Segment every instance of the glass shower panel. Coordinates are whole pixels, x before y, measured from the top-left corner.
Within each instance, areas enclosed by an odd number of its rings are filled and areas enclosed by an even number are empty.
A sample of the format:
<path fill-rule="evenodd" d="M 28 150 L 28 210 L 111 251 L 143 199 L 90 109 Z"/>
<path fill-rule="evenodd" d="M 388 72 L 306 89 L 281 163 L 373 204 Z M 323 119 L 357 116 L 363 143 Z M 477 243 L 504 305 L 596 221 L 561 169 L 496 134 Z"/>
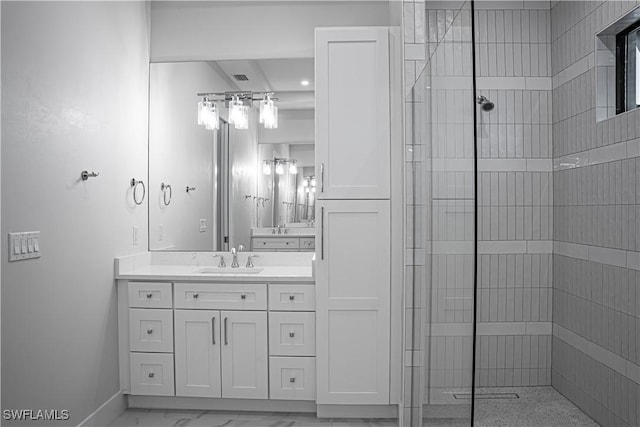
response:
<path fill-rule="evenodd" d="M 411 179 L 415 196 L 410 207 L 413 218 L 413 238 L 410 246 L 414 251 L 413 282 L 414 305 L 421 308 L 414 308 L 414 343 L 422 356 L 420 378 L 414 378 L 414 390 L 420 388 L 419 406 L 422 411 L 421 422 L 412 425 L 441 425 L 446 417 L 448 425 L 470 425 L 472 404 L 474 309 L 475 196 L 474 185 L 474 109 L 471 13 L 470 2 L 425 2 L 426 62 L 408 96 L 412 138 L 411 145 L 413 165 Z"/>

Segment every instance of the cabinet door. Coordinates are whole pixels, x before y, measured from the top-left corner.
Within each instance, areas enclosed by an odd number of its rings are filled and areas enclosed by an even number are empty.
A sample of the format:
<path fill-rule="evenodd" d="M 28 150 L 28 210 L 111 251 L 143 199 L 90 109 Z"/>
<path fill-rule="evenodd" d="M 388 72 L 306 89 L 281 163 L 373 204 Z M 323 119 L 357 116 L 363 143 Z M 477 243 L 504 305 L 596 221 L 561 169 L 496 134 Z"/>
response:
<path fill-rule="evenodd" d="M 222 343 L 221 347 L 222 365 L 222 396 L 226 398 L 238 398 L 267 399 L 268 397 L 267 313 L 251 311 L 222 311 L 221 315 L 222 321 Z"/>
<path fill-rule="evenodd" d="M 221 343 L 220 328 L 220 311 L 184 310 L 175 310 L 175 383 L 177 396 L 214 397 L 221 397 L 221 381 L 220 348 Z"/>
<path fill-rule="evenodd" d="M 316 169 L 317 184 L 316 198 L 321 199 L 386 199 L 390 197 L 390 157 L 389 66 L 388 27 L 354 27 L 350 28 L 318 28 L 315 33 L 316 125 Z"/>
<path fill-rule="evenodd" d="M 317 404 L 389 404 L 390 286 L 390 201 L 318 201 L 318 209 L 320 226 L 316 273 L 317 373 L 318 392 Z"/>

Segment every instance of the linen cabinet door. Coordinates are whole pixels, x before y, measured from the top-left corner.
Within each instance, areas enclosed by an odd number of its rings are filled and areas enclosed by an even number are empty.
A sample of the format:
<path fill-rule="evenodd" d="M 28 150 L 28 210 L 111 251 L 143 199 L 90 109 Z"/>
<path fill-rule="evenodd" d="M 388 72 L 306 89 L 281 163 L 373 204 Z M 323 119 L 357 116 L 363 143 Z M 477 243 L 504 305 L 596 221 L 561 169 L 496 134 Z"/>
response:
<path fill-rule="evenodd" d="M 237 398 L 264 399 L 268 398 L 268 378 L 267 313 L 252 311 L 222 311 L 221 315 L 222 341 L 221 347 L 222 365 L 222 396 L 226 398 Z"/>
<path fill-rule="evenodd" d="M 322 200 L 317 205 L 320 225 L 316 258 L 316 335 L 317 339 L 316 352 L 318 393 L 317 404 L 389 404 L 390 293 L 391 289 L 390 256 L 390 201 L 330 201 Z"/>
<path fill-rule="evenodd" d="M 390 134 L 389 36 L 387 27 L 354 27 L 350 28 L 318 28 L 315 33 L 316 125 L 316 199 L 388 199 L 390 195 L 390 155 L 391 151 Z"/>
<path fill-rule="evenodd" d="M 221 397 L 220 318 L 220 312 L 207 310 L 175 310 L 175 384 L 177 396 L 204 397 Z"/>

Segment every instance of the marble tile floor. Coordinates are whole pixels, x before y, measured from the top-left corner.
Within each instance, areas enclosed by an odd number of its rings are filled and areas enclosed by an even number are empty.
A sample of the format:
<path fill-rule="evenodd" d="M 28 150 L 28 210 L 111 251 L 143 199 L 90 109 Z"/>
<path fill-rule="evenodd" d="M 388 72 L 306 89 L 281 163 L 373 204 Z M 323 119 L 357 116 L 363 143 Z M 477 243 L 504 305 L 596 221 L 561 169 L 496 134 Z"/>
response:
<path fill-rule="evenodd" d="M 377 419 L 368 420 L 360 419 L 319 419 L 313 414 L 233 412 L 211 411 L 186 411 L 129 409 L 111 423 L 111 427 L 292 427 L 397 427 L 397 421 L 392 419 L 381 420 Z M 595 427 L 599 425 L 551 387 L 493 388 L 481 388 L 480 393 L 518 393 L 519 399 L 477 399 L 476 404 L 476 414 L 475 427 Z M 438 419 L 424 419 L 423 427 L 470 427 L 469 419 L 440 418 Z"/>
<path fill-rule="evenodd" d="M 231 412 L 213 411 L 187 411 L 128 409 L 110 424 L 111 427 L 239 427 L 393 427 L 397 426 L 397 420 L 391 419 L 377 419 L 373 420 L 355 419 L 317 419 L 315 414 L 285 413 L 274 414 L 270 413 Z"/>
<path fill-rule="evenodd" d="M 535 387 L 521 387 L 479 388 L 479 393 L 515 393 L 520 397 L 516 399 L 476 399 L 476 414 L 474 427 L 595 427 L 600 426 L 567 399 L 550 386 L 537 386 Z M 427 419 L 423 420 L 423 427 L 470 427 L 469 420 L 451 418 L 445 419 Z"/>

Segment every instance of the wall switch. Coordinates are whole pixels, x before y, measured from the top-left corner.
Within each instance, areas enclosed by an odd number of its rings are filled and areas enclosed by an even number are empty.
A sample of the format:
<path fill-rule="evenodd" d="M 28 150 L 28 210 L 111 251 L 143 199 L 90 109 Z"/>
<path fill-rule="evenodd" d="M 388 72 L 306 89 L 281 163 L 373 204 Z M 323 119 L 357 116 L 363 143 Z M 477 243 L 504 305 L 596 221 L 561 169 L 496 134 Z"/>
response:
<path fill-rule="evenodd" d="M 200 232 L 206 232 L 208 228 L 207 221 L 207 219 L 200 219 Z"/>
<path fill-rule="evenodd" d="M 133 246 L 138 245 L 138 235 L 139 227 L 135 226 L 133 226 L 132 241 Z"/>
<path fill-rule="evenodd" d="M 27 232 L 9 233 L 9 262 L 33 258 L 40 258 L 40 252 L 39 237 L 40 233 L 38 230 L 33 232 Z"/>

